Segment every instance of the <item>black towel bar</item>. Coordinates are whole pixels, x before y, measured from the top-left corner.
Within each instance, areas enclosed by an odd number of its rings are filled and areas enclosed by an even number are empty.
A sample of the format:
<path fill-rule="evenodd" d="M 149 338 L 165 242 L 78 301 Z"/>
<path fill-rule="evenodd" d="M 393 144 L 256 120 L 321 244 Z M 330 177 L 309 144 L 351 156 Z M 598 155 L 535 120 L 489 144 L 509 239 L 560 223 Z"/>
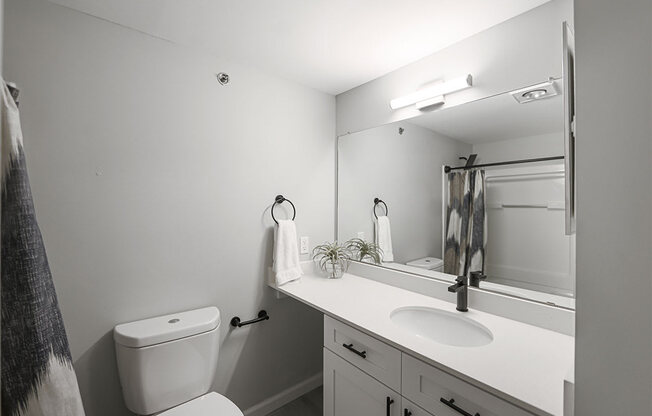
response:
<path fill-rule="evenodd" d="M 254 319 L 247 321 L 242 322 L 240 318 L 236 316 L 232 318 L 230 322 L 231 326 L 239 328 L 245 326 L 266 320 L 267 320 L 271 319 L 265 310 L 261 310 L 258 314 L 258 317 Z"/>

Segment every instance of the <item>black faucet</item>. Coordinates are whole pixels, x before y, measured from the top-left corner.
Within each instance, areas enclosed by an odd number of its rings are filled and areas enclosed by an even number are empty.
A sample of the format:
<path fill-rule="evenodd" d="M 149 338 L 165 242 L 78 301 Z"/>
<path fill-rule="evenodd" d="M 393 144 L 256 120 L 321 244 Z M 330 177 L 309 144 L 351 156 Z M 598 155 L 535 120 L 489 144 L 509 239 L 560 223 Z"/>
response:
<path fill-rule="evenodd" d="M 486 280 L 487 276 L 483 274 L 479 271 L 475 271 L 470 273 L 469 287 L 470 286 L 478 288 L 479 288 L 480 282 L 482 280 Z"/>
<path fill-rule="evenodd" d="M 465 276 L 460 276 L 456 278 L 456 283 L 448 288 L 448 292 L 457 293 L 457 305 L 456 309 L 461 312 L 468 312 L 468 278 Z"/>

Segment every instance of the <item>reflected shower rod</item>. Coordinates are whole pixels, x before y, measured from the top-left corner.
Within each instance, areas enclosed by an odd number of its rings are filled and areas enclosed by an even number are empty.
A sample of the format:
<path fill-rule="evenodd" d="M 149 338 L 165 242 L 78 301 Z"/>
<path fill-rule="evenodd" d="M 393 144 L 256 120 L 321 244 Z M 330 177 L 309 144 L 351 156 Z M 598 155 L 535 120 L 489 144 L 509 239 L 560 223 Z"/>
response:
<path fill-rule="evenodd" d="M 455 170 L 466 170 L 478 168 L 497 166 L 509 165 L 526 163 L 530 163 L 555 160 L 562 160 L 566 157 L 562 156 L 551 156 L 553 157 L 548 157 L 529 159 L 525 159 L 508 161 L 491 163 L 484 164 L 480 164 L 468 166 L 461 166 L 455 167 L 445 166 L 444 169 L 445 173 Z"/>

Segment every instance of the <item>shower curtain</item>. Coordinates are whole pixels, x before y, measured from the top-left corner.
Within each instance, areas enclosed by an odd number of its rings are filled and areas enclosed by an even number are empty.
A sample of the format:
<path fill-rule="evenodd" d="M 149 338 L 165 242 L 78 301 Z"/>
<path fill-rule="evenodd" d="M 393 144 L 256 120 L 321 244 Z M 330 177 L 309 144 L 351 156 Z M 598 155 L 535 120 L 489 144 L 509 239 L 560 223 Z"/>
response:
<path fill-rule="evenodd" d="M 84 412 L 65 331 L 41 235 L 36 220 L 25 162 L 18 108 L 6 84 L 0 78 L 1 100 L 0 104 L 2 159 L 1 222 L 1 386 L 2 415 L 11 416 L 19 415 L 40 416 L 60 415 L 83 416 Z"/>
<path fill-rule="evenodd" d="M 446 224 L 446 234 L 444 258 L 444 273 L 460 276 L 468 276 L 470 272 L 479 271 L 484 273 L 485 253 L 487 237 L 486 227 L 485 174 L 484 170 L 469 170 L 471 171 L 453 172 L 448 173 L 448 197 Z"/>

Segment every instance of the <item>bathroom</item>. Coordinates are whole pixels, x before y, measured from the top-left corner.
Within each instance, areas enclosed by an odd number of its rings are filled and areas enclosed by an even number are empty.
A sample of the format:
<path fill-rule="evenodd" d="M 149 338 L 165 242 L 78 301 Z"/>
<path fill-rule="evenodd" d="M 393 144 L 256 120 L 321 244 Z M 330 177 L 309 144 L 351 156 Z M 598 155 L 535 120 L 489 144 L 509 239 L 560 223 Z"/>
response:
<path fill-rule="evenodd" d="M 212 340 L 217 361 L 203 392 L 147 414 L 180 410 L 183 403 L 213 391 L 247 416 L 380 414 L 405 415 L 462 414 L 445 403 L 443 412 L 405 391 L 409 383 L 366 370 L 355 352 L 329 349 L 324 332 L 342 325 L 402 359 L 397 375 L 415 360 L 487 395 L 489 399 L 447 401 L 471 414 L 652 415 L 652 220 L 652 163 L 652 5 L 649 0 L 513 0 L 445 2 L 300 1 L 182 2 L 166 1 L 1 0 L 2 78 L 16 90 L 31 195 L 67 340 L 81 410 L 67 412 L 46 401 L 38 412 L 26 405 L 10 413 L 14 376 L 5 363 L 18 361 L 5 334 L 11 317 L 5 310 L 11 253 L 4 236 L 11 222 L 3 192 L 2 306 L 2 414 L 72 414 L 125 416 L 136 414 L 126 402 L 124 373 L 119 370 L 117 325 L 211 307 L 218 308 L 220 324 Z M 543 198 L 539 189 L 526 198 L 494 199 L 487 181 L 487 279 L 467 289 L 468 312 L 456 311 L 458 293 L 448 292 L 458 273 L 404 269 L 408 262 L 428 257 L 445 260 L 447 166 L 462 169 L 474 153 L 476 165 L 563 156 L 551 162 L 520 163 L 514 170 L 556 166 L 554 196 Z M 521 208 L 553 214 L 550 224 L 528 220 L 533 230 L 558 230 L 548 241 L 565 241 L 564 277 L 540 285 L 527 274 L 501 275 L 493 260 L 501 247 L 526 252 L 537 266 L 562 264 L 535 244 L 541 237 L 518 244 L 527 233 L 493 241 L 500 214 Z M 345 309 L 375 299 L 386 301 L 379 310 L 419 303 L 486 326 L 494 341 L 479 347 L 451 347 L 396 328 L 386 312 Z M 378 265 L 352 260 L 342 278 L 328 279 L 313 260 L 314 247 L 337 240 L 374 240 L 374 213 L 390 218 L 395 262 Z M 373 402 L 374 409 L 337 404 L 325 383 L 328 351 L 352 364 L 357 371 L 397 394 L 392 405 L 354 395 L 358 404 Z M 271 211 L 279 221 L 293 218 L 303 277 L 280 286 L 273 284 L 276 224 Z M 405 171 L 422 160 L 387 153 L 391 146 L 413 141 L 417 130 L 441 137 L 433 142 L 450 144 L 447 154 L 436 148 L 430 172 Z M 468 74 L 471 82 L 419 109 L 414 103 L 393 110 L 390 101 Z M 554 103 L 549 119 L 530 124 L 501 110 L 483 118 L 471 107 L 504 100 L 516 112 Z M 548 339 L 520 372 L 493 354 L 498 346 Z M 551 81 L 558 95 L 521 105 L 509 93 Z M 347 164 L 349 153 L 366 133 L 387 129 L 388 144 L 363 144 L 365 164 Z M 505 125 L 519 125 L 522 151 L 483 136 L 498 136 Z M 377 187 L 357 188 L 354 166 L 381 179 Z M 569 97 L 576 117 L 572 152 L 567 146 Z M 350 282 L 379 289 L 378 295 L 345 290 Z M 263 310 L 269 318 L 241 327 L 230 325 L 233 317 L 254 321 Z M 555 136 L 541 149 L 526 139 L 544 135 Z M 75 395 L 76 388 L 52 382 L 66 394 Z M 495 410 L 494 398 L 516 410 Z M 408 244 L 425 236 L 432 246 Z M 3 124 L 3 168 L 8 152 Z M 569 81 L 574 81 L 575 95 L 564 94 Z M 513 168 L 486 167 L 487 175 Z M 381 157 L 395 157 L 396 163 L 381 163 Z"/>

